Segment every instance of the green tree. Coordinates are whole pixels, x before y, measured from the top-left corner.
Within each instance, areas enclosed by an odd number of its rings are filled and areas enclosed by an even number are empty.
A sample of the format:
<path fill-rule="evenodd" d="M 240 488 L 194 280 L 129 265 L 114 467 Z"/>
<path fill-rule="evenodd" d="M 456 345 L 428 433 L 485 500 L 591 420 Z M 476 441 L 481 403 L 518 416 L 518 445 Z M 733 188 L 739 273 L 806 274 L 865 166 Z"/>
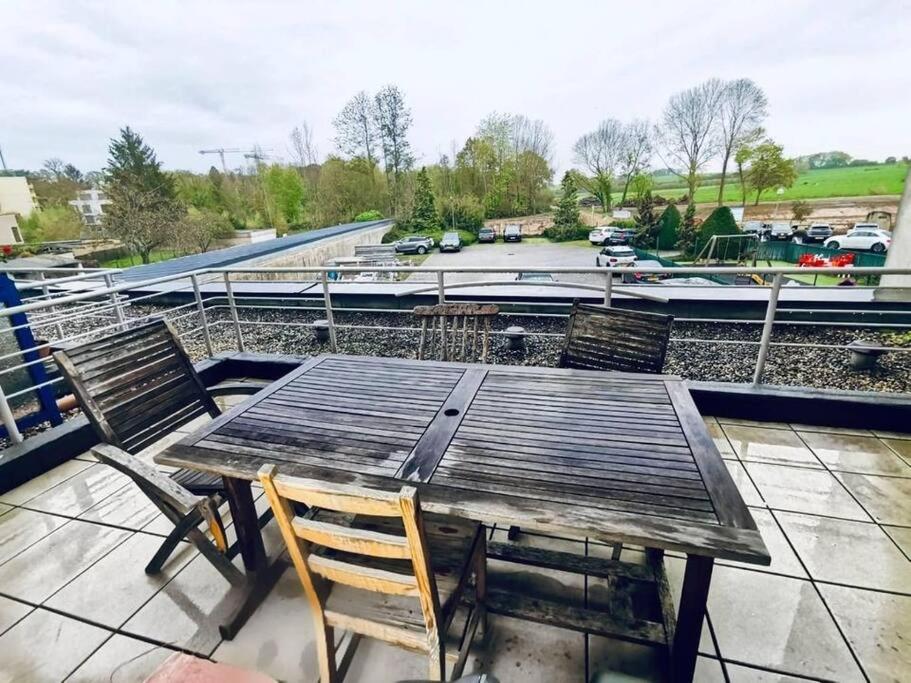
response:
<path fill-rule="evenodd" d="M 671 202 L 665 209 L 659 219 L 659 226 L 656 248 L 672 249 L 676 244 L 681 223 L 681 216 L 679 211 L 675 205 Z"/>
<path fill-rule="evenodd" d="M 713 236 L 734 235 L 741 234 L 731 211 L 729 207 L 723 206 L 715 208 L 712 212 L 699 227 L 695 253 L 699 253 L 709 242 Z"/>
<path fill-rule="evenodd" d="M 654 203 L 651 191 L 646 189 L 639 203 L 636 218 L 635 216 L 636 234 L 634 240 L 636 246 L 644 249 L 654 247 L 656 238 L 660 229 L 660 225 L 654 213 Z"/>
<path fill-rule="evenodd" d="M 459 197 L 445 198 L 440 201 L 440 220 L 444 228 L 463 230 L 476 234 L 484 224 L 484 208 L 476 197 L 469 195 L 464 195 Z"/>
<path fill-rule="evenodd" d="M 577 199 L 577 191 L 572 172 L 567 171 L 564 175 L 561 184 L 562 196 L 561 196 L 554 214 L 554 228 L 569 229 L 576 228 L 580 223 L 580 214 Z"/>
<path fill-rule="evenodd" d="M 423 231 L 438 230 L 440 226 L 440 220 L 436 210 L 435 201 L 429 176 L 426 167 L 422 167 L 417 176 L 414 197 L 414 204 L 409 223 L 412 229 L 419 232 Z"/>
<path fill-rule="evenodd" d="M 110 141 L 109 157 L 104 173 L 106 194 L 111 203 L 106 208 L 103 224 L 105 231 L 121 240 L 138 254 L 144 263 L 148 263 L 153 250 L 173 239 L 176 225 L 181 216 L 182 211 L 176 199 L 173 177 L 163 171 L 154 151 L 139 135 L 127 127 L 120 131 L 120 137 Z"/>
<path fill-rule="evenodd" d="M 635 200 L 637 206 L 640 203 L 645 192 L 650 192 L 654 186 L 654 182 L 651 176 L 641 173 L 634 176 L 631 181 L 630 184 Z"/>
<path fill-rule="evenodd" d="M 176 239 L 178 245 L 184 251 L 206 252 L 211 248 L 216 240 L 231 236 L 234 231 L 230 222 L 225 216 L 218 212 L 206 209 L 201 210 L 191 209 L 182 218 L 178 226 Z"/>
<path fill-rule="evenodd" d="M 312 209 L 313 220 L 318 225 L 332 225 L 351 221 L 362 212 L 378 208 L 385 213 L 390 205 L 386 179 L 383 173 L 379 171 L 376 164 L 360 157 L 346 161 L 337 157 L 329 157 L 320 168 Z"/>
<path fill-rule="evenodd" d="M 306 190 L 300 174 L 293 168 L 276 164 L 259 168 L 264 191 L 267 196 L 267 201 L 271 203 L 270 213 L 273 209 L 284 226 L 298 225 L 302 222 L 306 195 Z"/>
<path fill-rule="evenodd" d="M 691 254 L 695 248 L 696 244 L 696 220 L 695 216 L 696 212 L 695 204 L 690 200 L 684 214 L 683 221 L 678 233 L 678 240 L 677 247 L 685 254 Z"/>
<path fill-rule="evenodd" d="M 375 221 L 383 219 L 383 213 L 377 210 L 374 209 L 366 211 L 360 213 L 354 218 L 354 222 L 364 222 Z"/>
<path fill-rule="evenodd" d="M 799 200 L 792 203 L 791 207 L 793 219 L 799 223 L 812 214 L 813 210 L 812 206 L 808 201 Z"/>
<path fill-rule="evenodd" d="M 758 205 L 761 195 L 765 190 L 775 187 L 791 187 L 798 176 L 795 161 L 783 157 L 783 147 L 768 139 L 756 146 L 751 157 L 752 161 L 747 180 L 752 190 L 756 192 L 754 205 Z"/>

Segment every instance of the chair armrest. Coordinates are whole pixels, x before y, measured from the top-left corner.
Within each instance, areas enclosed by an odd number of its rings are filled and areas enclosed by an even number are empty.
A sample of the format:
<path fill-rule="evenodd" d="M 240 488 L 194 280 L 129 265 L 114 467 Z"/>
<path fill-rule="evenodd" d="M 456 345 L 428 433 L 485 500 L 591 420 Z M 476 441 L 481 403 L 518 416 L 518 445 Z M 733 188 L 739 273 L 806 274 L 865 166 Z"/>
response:
<path fill-rule="evenodd" d="M 153 490 L 157 496 L 182 514 L 187 514 L 197 507 L 204 498 L 196 496 L 182 487 L 165 474 L 133 455 L 117 447 L 107 444 L 99 444 L 91 449 L 92 453 L 104 463 L 116 469 L 131 478 L 140 488 Z"/>

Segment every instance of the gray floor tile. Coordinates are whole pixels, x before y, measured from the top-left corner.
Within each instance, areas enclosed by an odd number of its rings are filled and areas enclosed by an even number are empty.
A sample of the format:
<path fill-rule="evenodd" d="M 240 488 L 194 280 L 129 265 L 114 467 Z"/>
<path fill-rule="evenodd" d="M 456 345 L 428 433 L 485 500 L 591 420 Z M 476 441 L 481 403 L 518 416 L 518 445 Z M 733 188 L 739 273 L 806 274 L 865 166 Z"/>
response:
<path fill-rule="evenodd" d="M 13 509 L 13 506 L 0 503 L 0 516 Z"/>
<path fill-rule="evenodd" d="M 817 432 L 827 434 L 835 434 L 857 436 L 874 436 L 872 431 L 865 429 L 838 427 L 833 427 L 822 425 L 810 425 L 798 423 L 793 423 L 789 426 L 796 431 L 801 432 Z"/>
<path fill-rule="evenodd" d="M 244 597 L 243 589 L 232 589 L 230 585 L 204 557 L 198 555 L 122 627 L 124 632 L 148 637 L 207 656 L 213 652 L 221 640 L 218 630 L 219 625 L 227 621 Z M 238 557 L 235 562 L 239 568 L 241 563 Z"/>
<path fill-rule="evenodd" d="M 720 453 L 724 457 L 736 457 L 734 451 L 721 426 L 714 417 L 703 417 L 707 429 Z"/>
<path fill-rule="evenodd" d="M 121 635 L 115 634 L 107 641 L 67 679 L 67 683 L 133 683 L 144 680 L 153 673 L 158 666 L 175 651 Z"/>
<path fill-rule="evenodd" d="M 140 530 L 161 514 L 157 507 L 142 492 L 135 484 L 129 483 L 111 494 L 105 499 L 83 512 L 79 518 L 84 520 L 125 527 L 134 530 Z"/>
<path fill-rule="evenodd" d="M 13 558 L 19 553 L 69 521 L 65 518 L 20 508 L 9 511 L 0 517 L 0 564 Z"/>
<path fill-rule="evenodd" d="M 0 636 L 0 657 L 2 661 L 0 668 L 0 682 L 49 683 L 61 681 L 110 636 L 111 632 L 38 608 Z"/>
<path fill-rule="evenodd" d="M 883 443 L 892 450 L 903 458 L 907 463 L 911 464 L 911 435 L 905 435 L 902 439 L 888 438 L 883 439 Z"/>
<path fill-rule="evenodd" d="M 883 524 L 911 526 L 911 479 L 847 473 L 836 473 L 836 476 L 876 521 Z"/>
<path fill-rule="evenodd" d="M 771 672 L 734 664 L 727 662 L 726 667 L 728 674 L 731 683 L 806 683 L 808 679 L 804 678 L 799 678 L 785 674 Z"/>
<path fill-rule="evenodd" d="M 197 554 L 195 547 L 189 544 L 181 544 L 166 564 L 159 575 L 151 576 L 145 574 L 144 568 L 161 544 L 162 539 L 157 536 L 136 532 L 130 537 L 51 597 L 45 604 L 56 609 L 85 618 L 111 628 L 118 628 L 138 610 L 188 562 Z"/>
<path fill-rule="evenodd" d="M 868 521 L 871 519 L 845 490 L 833 474 L 824 471 L 759 463 L 747 462 L 745 466 L 768 506 L 777 509 Z"/>
<path fill-rule="evenodd" d="M 95 505 L 108 499 L 111 494 L 129 484 L 129 479 L 112 468 L 101 464 L 95 464 L 25 503 L 28 508 L 51 513 L 74 517 L 79 515 Z"/>
<path fill-rule="evenodd" d="M 885 439 L 894 440 L 911 440 L 911 432 L 900 432 L 892 431 L 872 430 L 875 436 Z"/>
<path fill-rule="evenodd" d="M 833 678 L 846 681 L 864 680 L 846 645 L 811 582 L 771 574 L 718 566 L 713 575 L 708 608 L 719 644 L 721 658 L 810 677 Z"/>
<path fill-rule="evenodd" d="M 33 608 L 29 605 L 0 596 L 0 634 L 2 634 L 30 612 Z M 3 657 L 0 653 L 0 670 L 3 666 Z"/>
<path fill-rule="evenodd" d="M 87 468 L 93 464 L 80 460 L 69 460 L 41 475 L 7 492 L 0 495 L 0 502 L 15 505 L 20 505 Z"/>
<path fill-rule="evenodd" d="M 801 559 L 814 579 L 869 588 L 902 592 L 911 594 L 911 564 L 880 527 L 874 524 L 788 513 L 776 512 L 776 516 Z"/>
<path fill-rule="evenodd" d="M 911 477 L 911 467 L 904 461 L 883 442 L 873 436 L 856 436 L 828 433 L 800 432 L 801 437 L 821 461 L 832 470 L 838 471 Z"/>
<path fill-rule="evenodd" d="M 908 640 L 908 635 L 911 631 L 911 597 L 894 595 L 829 585 L 820 585 L 820 591 L 853 648 L 871 681 L 895 681 L 911 675 L 911 644 Z"/>
<path fill-rule="evenodd" d="M 769 510 L 752 508 L 750 512 L 754 519 L 771 556 L 771 565 L 767 567 L 723 560 L 719 561 L 721 565 L 737 566 L 802 578 L 807 578 L 807 574 Z"/>
<path fill-rule="evenodd" d="M 77 521 L 70 521 L 0 566 L 0 584 L 8 595 L 39 604 L 130 536 L 130 532 L 109 527 Z"/>
<path fill-rule="evenodd" d="M 772 429 L 756 427 L 724 424 L 723 429 L 737 456 L 744 461 L 763 462 L 775 464 L 822 468 L 821 464 L 797 434 L 789 429 Z"/>
<path fill-rule="evenodd" d="M 718 422 L 723 425 L 728 425 L 752 427 L 770 429 L 791 430 L 789 423 L 765 421 L 761 422 L 747 419 L 723 417 L 717 417 Z"/>
<path fill-rule="evenodd" d="M 757 489 L 750 479 L 742 463 L 726 459 L 725 463 L 746 505 L 758 507 L 763 507 L 765 504 Z"/>
<path fill-rule="evenodd" d="M 883 530 L 888 534 L 901 549 L 910 560 L 911 558 L 911 527 L 882 526 Z"/>

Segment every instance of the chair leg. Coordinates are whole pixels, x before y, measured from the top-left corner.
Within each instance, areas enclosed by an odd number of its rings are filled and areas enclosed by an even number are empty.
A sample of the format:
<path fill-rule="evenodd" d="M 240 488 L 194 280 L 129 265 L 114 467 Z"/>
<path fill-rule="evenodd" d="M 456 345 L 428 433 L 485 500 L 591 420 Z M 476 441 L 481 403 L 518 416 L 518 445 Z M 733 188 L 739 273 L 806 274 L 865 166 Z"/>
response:
<path fill-rule="evenodd" d="M 510 526 L 507 535 L 508 540 L 513 541 L 517 539 L 520 532 L 520 527 L 516 526 Z"/>
<path fill-rule="evenodd" d="M 487 582 L 486 559 L 486 535 L 482 532 L 479 539 L 476 552 L 475 575 L 475 609 L 479 610 L 478 625 L 477 629 L 482 638 L 486 637 L 488 628 L 487 619 L 486 600 Z"/>
<path fill-rule="evenodd" d="M 145 573 L 151 575 L 159 573 L 167 560 L 187 533 L 203 521 L 200 513 L 196 509 L 180 520 L 169 534 L 145 568 Z"/>
<path fill-rule="evenodd" d="M 612 545 L 612 552 L 611 559 L 615 561 L 620 560 L 623 547 L 622 543 L 616 543 Z"/>
<path fill-rule="evenodd" d="M 230 583 L 235 586 L 243 586 L 246 582 L 246 578 L 243 572 L 233 565 L 226 555 L 221 553 L 211 541 L 198 529 L 194 527 L 187 534 L 187 539 L 194 544 L 197 548 L 206 558 L 222 575 Z"/>
<path fill-rule="evenodd" d="M 335 657 L 334 628 L 325 623 L 321 618 L 317 617 L 316 632 L 315 637 L 316 641 L 320 675 L 320 683 L 337 683 L 337 671 Z"/>

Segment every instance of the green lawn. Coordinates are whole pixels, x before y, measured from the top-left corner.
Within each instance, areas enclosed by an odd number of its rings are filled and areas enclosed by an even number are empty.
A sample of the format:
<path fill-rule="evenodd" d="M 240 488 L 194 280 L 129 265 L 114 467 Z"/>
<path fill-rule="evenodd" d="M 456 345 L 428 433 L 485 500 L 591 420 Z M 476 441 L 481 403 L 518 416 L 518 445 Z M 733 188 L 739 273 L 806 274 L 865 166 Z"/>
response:
<path fill-rule="evenodd" d="M 99 263 L 101 267 L 110 268 L 128 268 L 133 266 L 142 264 L 141 258 L 137 255 L 130 256 L 112 259 Z M 174 258 L 179 255 L 174 250 L 157 250 L 150 253 L 150 263 L 160 262 Z"/>
<path fill-rule="evenodd" d="M 780 198 L 781 202 L 801 199 L 820 199 L 827 198 L 902 194 L 909 165 L 902 163 L 886 165 L 849 167 L 833 169 L 817 169 L 801 173 L 792 187 L 786 189 Z M 675 176 L 664 176 L 656 180 L 654 192 L 668 198 L 682 196 L 686 191 L 684 182 Z M 709 203 L 717 200 L 718 188 L 717 173 L 706 178 L 703 185 L 697 188 L 695 199 L 697 203 Z M 729 175 L 725 188 L 724 202 L 740 204 L 741 192 L 735 169 Z M 773 189 L 761 195 L 761 201 L 767 202 L 780 200 Z M 755 201 L 755 195 L 751 193 L 747 195 L 749 204 Z M 619 200 L 622 193 L 618 192 L 613 195 L 615 201 Z"/>

